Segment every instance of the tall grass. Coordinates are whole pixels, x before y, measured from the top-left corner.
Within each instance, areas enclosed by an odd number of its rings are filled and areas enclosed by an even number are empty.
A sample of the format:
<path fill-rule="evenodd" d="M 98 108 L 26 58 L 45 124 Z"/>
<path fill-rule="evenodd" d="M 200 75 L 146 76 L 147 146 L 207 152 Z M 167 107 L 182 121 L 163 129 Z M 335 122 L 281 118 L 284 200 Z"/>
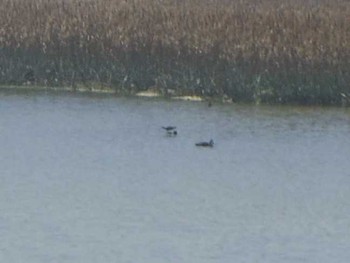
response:
<path fill-rule="evenodd" d="M 96 86 L 113 88 L 118 92 L 131 93 L 153 87 L 166 94 L 170 89 L 178 94 L 209 96 L 226 96 L 236 101 L 315 104 L 339 104 L 350 97 L 350 22 L 350 2 L 346 0 L 235 0 L 66 0 L 2 0 L 0 6 L 0 84 L 30 84 L 52 86 Z"/>

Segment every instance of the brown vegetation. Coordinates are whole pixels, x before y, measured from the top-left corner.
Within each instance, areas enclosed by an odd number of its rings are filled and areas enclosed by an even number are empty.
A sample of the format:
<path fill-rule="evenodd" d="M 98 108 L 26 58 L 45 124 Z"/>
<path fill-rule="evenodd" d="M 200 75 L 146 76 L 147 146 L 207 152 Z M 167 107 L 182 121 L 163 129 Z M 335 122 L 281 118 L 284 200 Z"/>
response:
<path fill-rule="evenodd" d="M 166 93 L 170 89 L 179 94 L 193 94 L 205 96 L 227 96 L 237 101 L 296 103 L 340 104 L 350 93 L 350 4 L 347 0 L 311 0 L 307 1 L 293 0 L 141 0 L 2 0 L 0 6 L 0 83 L 20 85 L 25 83 L 53 86 L 99 85 L 113 87 L 116 91 L 129 93 L 155 87 Z"/>

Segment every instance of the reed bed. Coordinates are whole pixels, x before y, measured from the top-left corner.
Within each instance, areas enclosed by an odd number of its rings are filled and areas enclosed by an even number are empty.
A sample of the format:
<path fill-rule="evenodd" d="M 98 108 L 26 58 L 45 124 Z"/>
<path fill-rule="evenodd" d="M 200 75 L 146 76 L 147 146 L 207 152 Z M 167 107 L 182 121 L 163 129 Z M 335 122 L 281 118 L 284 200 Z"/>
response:
<path fill-rule="evenodd" d="M 235 0 L 101 0 L 2 0 L 0 6 L 0 85 L 13 85 L 68 86 L 74 88 L 82 85 L 88 87 L 110 88 L 119 93 L 131 93 L 152 88 L 164 94 L 195 95 L 206 97 L 224 97 L 236 101 L 272 103 L 325 104 L 338 104 L 350 102 L 350 2 L 346 0 Z"/>

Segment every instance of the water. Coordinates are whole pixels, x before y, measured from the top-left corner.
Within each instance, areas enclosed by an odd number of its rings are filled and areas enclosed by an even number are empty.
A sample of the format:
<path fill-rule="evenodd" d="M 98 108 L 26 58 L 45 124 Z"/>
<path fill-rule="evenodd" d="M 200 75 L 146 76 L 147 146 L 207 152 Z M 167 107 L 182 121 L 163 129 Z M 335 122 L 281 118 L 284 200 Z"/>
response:
<path fill-rule="evenodd" d="M 184 263 L 229 262 L 306 262 L 311 263 L 348 262 L 350 255 L 350 109 L 337 108 L 276 107 L 225 105 L 215 105 L 209 108 L 203 103 L 134 98 L 123 98 L 61 94 L 12 94 L 1 92 L 0 100 L 0 261 L 16 263 L 81 262 L 180 262 Z M 179 134 L 175 137 L 166 137 L 161 125 L 177 125 Z M 213 149 L 197 148 L 193 143 L 214 138 L 215 145 Z"/>

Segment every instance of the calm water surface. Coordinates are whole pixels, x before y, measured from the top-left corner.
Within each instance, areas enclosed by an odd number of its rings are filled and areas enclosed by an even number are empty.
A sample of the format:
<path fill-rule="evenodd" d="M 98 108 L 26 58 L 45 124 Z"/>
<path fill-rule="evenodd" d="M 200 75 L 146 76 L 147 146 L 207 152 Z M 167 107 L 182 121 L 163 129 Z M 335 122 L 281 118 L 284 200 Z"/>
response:
<path fill-rule="evenodd" d="M 81 262 L 148 262 L 152 263 L 177 262 L 186 263 L 227 262 L 306 262 L 311 263 L 348 262 L 350 255 L 350 110 L 339 108 L 275 107 L 224 105 L 215 105 L 209 108 L 203 103 L 134 98 L 124 98 L 55 94 L 10 94 L 1 92 L 0 100 L 0 261 L 16 263 Z M 166 137 L 161 125 L 177 125 L 179 133 L 177 137 Z M 194 146 L 195 141 L 214 139 L 215 147 L 211 149 L 200 149 Z"/>

